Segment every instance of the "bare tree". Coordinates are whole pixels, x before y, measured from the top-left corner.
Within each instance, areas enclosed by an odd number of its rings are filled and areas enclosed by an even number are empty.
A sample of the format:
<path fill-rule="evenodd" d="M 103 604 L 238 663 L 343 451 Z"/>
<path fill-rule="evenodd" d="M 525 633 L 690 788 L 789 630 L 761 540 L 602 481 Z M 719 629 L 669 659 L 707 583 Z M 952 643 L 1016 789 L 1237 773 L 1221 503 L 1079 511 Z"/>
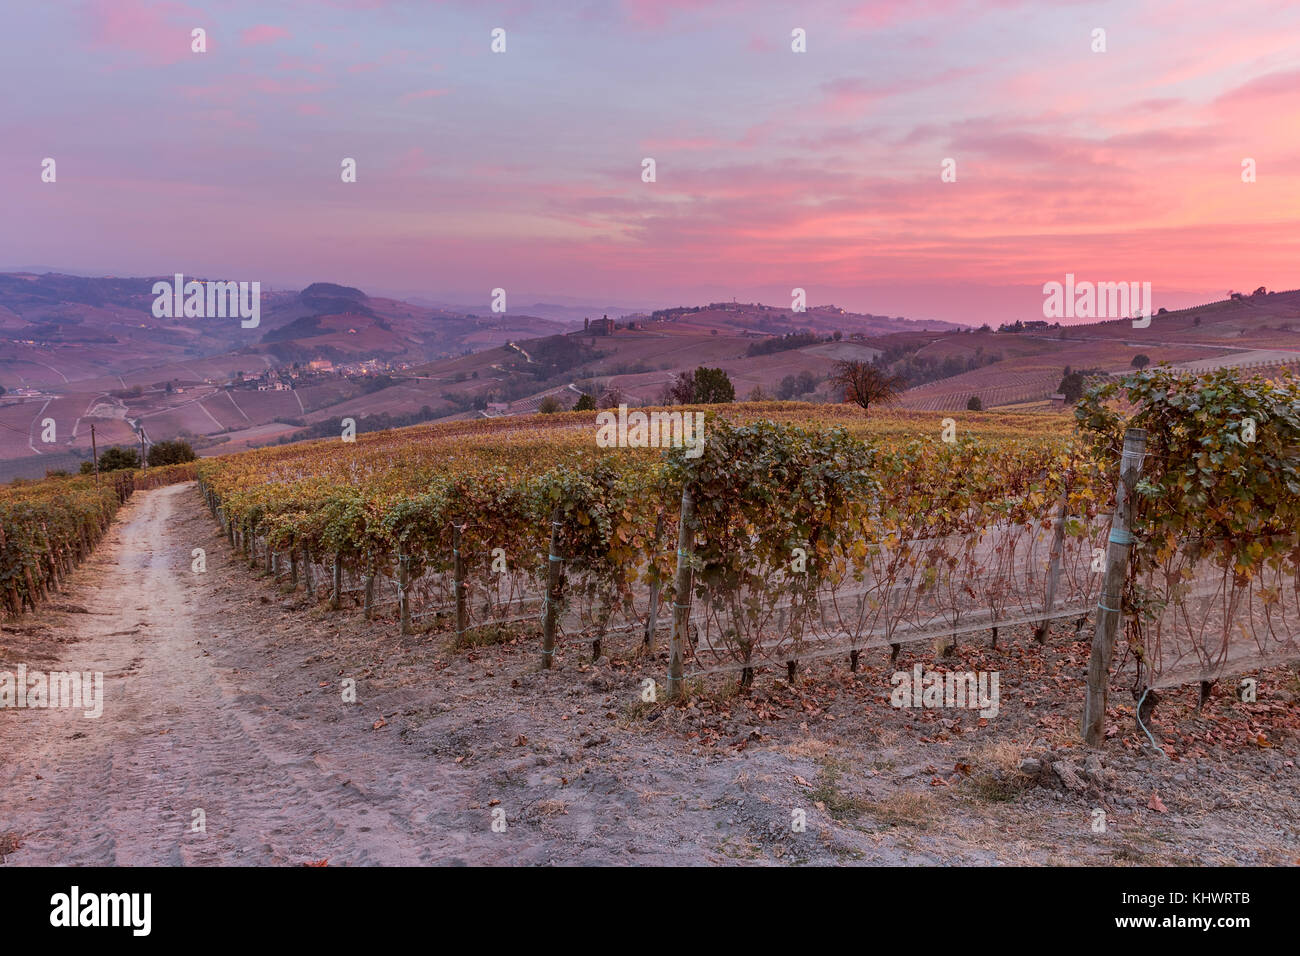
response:
<path fill-rule="evenodd" d="M 618 406 L 627 402 L 626 396 L 618 385 L 610 384 L 596 402 L 597 409 L 606 409 L 617 408 Z"/>
<path fill-rule="evenodd" d="M 660 396 L 661 403 L 665 405 L 678 404 L 690 404 L 694 403 L 695 387 L 695 378 L 692 372 L 678 372 L 664 386 Z"/>
<path fill-rule="evenodd" d="M 833 384 L 842 387 L 844 392 L 844 401 L 856 403 L 866 411 L 873 404 L 891 404 L 897 401 L 907 384 L 903 378 L 877 366 L 862 361 L 852 360 L 837 362 L 830 379 Z"/>

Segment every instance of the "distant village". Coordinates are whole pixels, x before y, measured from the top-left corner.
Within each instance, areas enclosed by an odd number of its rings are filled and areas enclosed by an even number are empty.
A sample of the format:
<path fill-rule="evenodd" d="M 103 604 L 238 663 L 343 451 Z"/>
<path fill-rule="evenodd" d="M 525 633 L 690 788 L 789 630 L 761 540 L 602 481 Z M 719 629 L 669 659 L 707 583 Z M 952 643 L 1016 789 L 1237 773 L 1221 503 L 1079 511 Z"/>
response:
<path fill-rule="evenodd" d="M 307 384 L 318 384 L 330 379 L 378 376 L 408 370 L 413 364 L 409 362 L 390 362 L 379 359 L 368 359 L 362 361 L 338 364 L 328 360 L 316 360 L 268 370 L 257 376 L 248 376 L 238 371 L 231 380 L 223 383 L 209 383 L 247 390 L 266 391 L 288 391 Z"/>
<path fill-rule="evenodd" d="M 259 375 L 250 375 L 238 370 L 227 379 L 204 378 L 202 382 L 179 384 L 175 381 L 156 383 L 155 388 L 174 394 L 184 394 L 187 388 L 201 384 L 212 387 L 264 392 L 269 391 L 290 391 L 301 386 L 324 383 L 331 380 L 373 377 L 405 371 L 413 366 L 410 362 L 391 362 L 379 359 L 367 360 L 338 364 L 328 360 L 315 360 L 269 369 Z M 48 386 L 40 387 L 23 386 L 4 390 L 0 388 L 0 395 L 7 399 L 16 398 L 47 398 L 60 396 L 62 390 Z M 144 388 L 138 385 L 133 387 L 137 394 L 143 394 Z"/>

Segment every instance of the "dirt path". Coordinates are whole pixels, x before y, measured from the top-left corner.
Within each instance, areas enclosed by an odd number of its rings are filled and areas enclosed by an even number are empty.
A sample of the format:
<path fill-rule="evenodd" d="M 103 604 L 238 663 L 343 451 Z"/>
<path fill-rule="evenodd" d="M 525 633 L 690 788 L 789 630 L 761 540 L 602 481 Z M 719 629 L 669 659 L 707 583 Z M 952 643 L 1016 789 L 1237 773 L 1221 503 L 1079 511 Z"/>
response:
<path fill-rule="evenodd" d="M 0 719 L 0 751 L 6 755 L 0 775 L 0 829 L 21 834 L 22 848 L 7 857 L 10 864 L 247 864 L 296 863 L 328 857 L 348 863 L 417 863 L 447 858 L 419 810 L 447 800 L 455 790 L 432 769 L 376 760 L 373 738 L 315 721 L 291 701 L 268 699 L 249 687 L 247 668 L 255 665 L 256 647 L 248 647 L 233 668 L 206 649 L 214 588 L 223 568 L 201 575 L 190 571 L 190 547 L 212 543 L 191 505 L 192 485 L 137 495 L 109 539 L 79 573 L 74 595 L 90 612 L 55 614 L 59 644 L 66 644 L 62 668 L 104 672 L 104 714 L 95 720 L 74 709 L 7 710 Z M 206 833 L 191 832 L 195 809 L 205 813 Z"/>
<path fill-rule="evenodd" d="M 856 675 L 834 660 L 810 668 L 794 687 L 761 672 L 751 697 L 708 688 L 684 708 L 642 702 L 643 680 L 663 678 L 664 661 L 628 650 L 592 665 L 582 647 L 561 644 L 556 671 L 539 670 L 535 639 L 525 635 L 471 648 L 452 648 L 447 634 L 400 635 L 393 620 L 366 621 L 354 610 L 333 611 L 254 572 L 230 551 L 190 484 L 136 494 L 99 548 L 46 610 L 0 627 L 0 669 L 103 671 L 105 712 L 95 720 L 76 710 L 0 709 L 0 862 L 7 864 L 477 864 L 846 863 L 920 865 L 990 863 L 1289 863 L 1300 857 L 1300 788 L 1292 723 L 1297 676 L 1290 670 L 1262 676 L 1270 701 L 1250 708 L 1225 695 L 1195 716 L 1194 689 L 1161 705 L 1188 746 L 1173 762 L 1149 754 L 1135 733 L 1124 731 L 1085 767 L 1074 726 L 1087 642 L 1056 634 L 1045 647 L 1009 631 L 1000 650 L 964 643 L 958 669 L 1003 671 L 1000 717 L 982 722 L 975 713 L 898 710 L 889 705 L 891 671 L 937 660 L 923 648 L 908 649 L 896 666 L 877 654 Z M 1240 745 L 1246 730 L 1273 734 L 1269 747 Z M 1050 771 L 1063 760 L 1080 773 L 1066 787 Z M 357 703 L 343 702 L 340 681 L 356 680 Z M 206 549 L 206 572 L 191 571 L 192 549 Z M 1092 827 L 1098 806 L 1109 814 L 1105 833 Z M 191 829 L 197 809 L 206 815 L 204 832 Z"/>

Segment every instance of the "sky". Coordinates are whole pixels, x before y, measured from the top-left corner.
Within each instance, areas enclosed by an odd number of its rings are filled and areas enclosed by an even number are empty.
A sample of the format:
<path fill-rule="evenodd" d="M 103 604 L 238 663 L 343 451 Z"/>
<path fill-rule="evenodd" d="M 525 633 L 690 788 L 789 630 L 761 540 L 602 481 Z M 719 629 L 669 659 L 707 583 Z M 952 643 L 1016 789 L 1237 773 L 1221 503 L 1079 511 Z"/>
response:
<path fill-rule="evenodd" d="M 1155 306 L 1176 307 L 1224 298 L 1230 290 L 1300 288 L 1300 4 L 1285 2 L 1022 3 L 1012 0 L 763 3 L 644 0 L 510 2 L 50 0 L 0 7 L 0 268 L 39 266 L 86 274 L 207 276 L 284 288 L 331 280 L 372 292 L 487 307 L 494 288 L 505 288 L 510 312 L 536 300 L 617 303 L 641 309 L 735 298 L 787 306 L 797 286 L 809 301 L 880 314 L 976 323 L 1039 317 L 1046 281 L 1151 281 Z M 206 53 L 191 51 L 193 28 L 206 30 Z M 342 182 L 342 160 L 356 159 L 356 182 Z M 55 159 L 56 182 L 41 181 L 43 159 Z M 490 49 L 495 28 L 505 30 L 505 52 Z M 792 50 L 794 29 L 805 31 L 806 53 Z M 643 182 L 644 159 L 655 160 L 655 182 Z M 942 181 L 943 162 L 952 159 L 956 181 Z M 1254 160 L 1255 182 L 1242 182 L 1246 159 Z"/>

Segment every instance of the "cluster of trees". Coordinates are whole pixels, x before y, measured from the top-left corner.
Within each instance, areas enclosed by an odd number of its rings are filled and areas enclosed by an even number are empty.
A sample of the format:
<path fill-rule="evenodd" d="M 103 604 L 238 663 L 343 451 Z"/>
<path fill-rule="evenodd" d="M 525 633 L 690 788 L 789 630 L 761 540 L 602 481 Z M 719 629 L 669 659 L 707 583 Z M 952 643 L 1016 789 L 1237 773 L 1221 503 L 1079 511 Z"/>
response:
<path fill-rule="evenodd" d="M 182 440 L 156 442 L 151 445 L 146 456 L 147 463 L 151 468 L 194 461 L 197 456 L 190 444 Z M 138 450 L 133 447 L 116 446 L 105 449 L 99 456 L 98 463 L 100 473 L 126 469 L 136 470 L 142 466 Z M 80 471 L 83 475 L 95 472 L 95 463 L 93 459 L 81 462 Z"/>
<path fill-rule="evenodd" d="M 818 344 L 823 341 L 829 341 L 829 338 L 825 339 L 808 329 L 801 329 L 790 333 L 752 343 L 747 349 L 745 354 L 750 357 L 772 354 L 782 351 Z"/>
<path fill-rule="evenodd" d="M 581 344 L 578 338 L 565 335 L 555 335 L 540 339 L 530 345 L 529 355 L 533 363 L 526 368 L 538 379 L 547 379 L 567 371 L 596 357 L 596 351 Z"/>
<path fill-rule="evenodd" d="M 189 443 L 181 440 L 155 442 L 149 447 L 146 459 L 149 467 L 162 467 L 167 465 L 178 464 L 194 461 L 197 456 Z"/>
<path fill-rule="evenodd" d="M 359 384 L 364 394 L 370 394 L 398 384 L 398 380 L 387 374 L 382 374 L 373 376 L 359 376 L 351 380 L 356 384 Z"/>
<path fill-rule="evenodd" d="M 1032 321 L 1027 325 L 1022 320 L 1017 320 L 1013 323 L 1004 323 L 999 326 L 998 333 L 1020 333 L 1025 331 L 1030 328 L 1040 329 L 1045 328 L 1060 329 L 1062 324 L 1058 321 L 1048 326 L 1046 322 L 1036 320 Z"/>
<path fill-rule="evenodd" d="M 929 341 L 915 340 L 887 345 L 874 360 L 875 364 L 902 378 L 908 387 L 915 387 L 974 370 L 1001 361 L 1004 355 L 1000 352 L 985 352 L 983 346 L 978 346 L 972 355 L 966 357 L 950 356 L 941 359 L 917 354 Z"/>
<path fill-rule="evenodd" d="M 1064 371 L 1064 376 L 1057 389 L 1058 393 L 1063 394 L 1067 404 L 1075 404 L 1081 399 L 1085 388 L 1084 376 L 1079 372 L 1072 371 L 1068 365 Z"/>
<path fill-rule="evenodd" d="M 616 386 L 612 386 L 603 392 L 598 400 L 590 394 L 586 393 L 581 394 L 570 410 L 577 411 L 584 411 L 615 407 L 625 402 L 626 398 L 621 390 Z M 555 395 L 548 395 L 539 403 L 538 411 L 543 414 L 551 414 L 565 410 L 565 403 Z"/>
<path fill-rule="evenodd" d="M 607 364 L 602 363 L 599 367 L 592 370 L 593 376 L 608 376 L 638 374 L 654 371 L 653 367 L 642 361 Z"/>
<path fill-rule="evenodd" d="M 733 384 L 724 370 L 720 368 L 709 368 L 700 366 L 692 372 L 680 372 L 665 388 L 661 397 L 664 404 L 717 404 L 730 403 L 735 400 L 735 390 Z"/>
<path fill-rule="evenodd" d="M 890 366 L 892 372 L 904 380 L 908 388 L 947 378 L 998 362 L 1002 359 L 1002 353 L 985 353 L 981 348 L 973 355 L 967 357 L 949 356 L 942 359 L 910 354 Z"/>
<path fill-rule="evenodd" d="M 702 311 L 707 307 L 699 306 L 691 307 L 680 306 L 666 309 L 656 310 L 651 313 L 652 320 L 664 320 L 676 318 L 686 314 L 694 314 Z"/>
<path fill-rule="evenodd" d="M 796 375 L 786 375 L 779 384 L 776 397 L 781 400 L 791 400 L 814 391 L 820 381 L 811 371 L 805 370 Z"/>
<path fill-rule="evenodd" d="M 1075 404 L 1082 398 L 1086 388 L 1086 377 L 1090 375 L 1105 374 L 1101 369 L 1087 369 L 1073 370 L 1069 365 L 1064 368 L 1064 376 L 1056 391 L 1064 395 L 1066 404 Z M 1137 356 L 1141 358 L 1146 358 L 1146 356 Z M 1134 367 L 1139 367 L 1135 363 Z"/>

